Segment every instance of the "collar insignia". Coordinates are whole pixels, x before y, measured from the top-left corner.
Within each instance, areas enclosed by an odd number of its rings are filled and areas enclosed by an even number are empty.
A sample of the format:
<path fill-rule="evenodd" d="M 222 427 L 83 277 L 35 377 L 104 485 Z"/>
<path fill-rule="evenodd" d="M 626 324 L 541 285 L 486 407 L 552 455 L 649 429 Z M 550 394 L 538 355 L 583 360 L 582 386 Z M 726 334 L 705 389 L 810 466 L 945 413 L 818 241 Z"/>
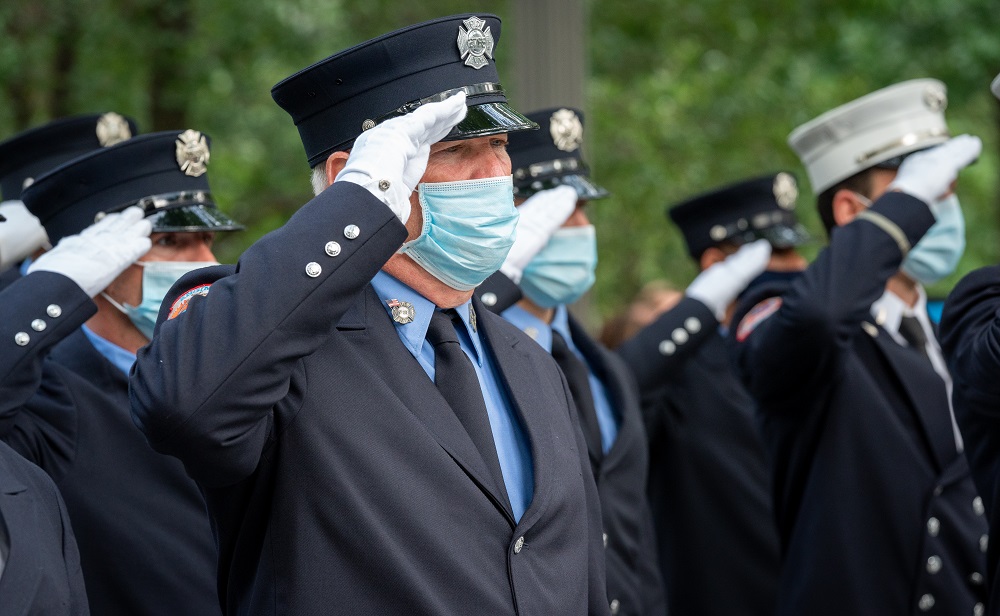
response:
<path fill-rule="evenodd" d="M 400 324 L 407 324 L 412 322 L 415 317 L 415 309 L 411 303 L 395 299 L 391 299 L 386 302 L 391 311 L 393 321 Z"/>
<path fill-rule="evenodd" d="M 464 64 L 478 70 L 489 63 L 487 58 L 492 59 L 493 55 L 494 41 L 489 27 L 484 27 L 487 22 L 477 17 L 473 16 L 463 21 L 459 29 L 457 42 L 461 57 L 466 60 Z"/>

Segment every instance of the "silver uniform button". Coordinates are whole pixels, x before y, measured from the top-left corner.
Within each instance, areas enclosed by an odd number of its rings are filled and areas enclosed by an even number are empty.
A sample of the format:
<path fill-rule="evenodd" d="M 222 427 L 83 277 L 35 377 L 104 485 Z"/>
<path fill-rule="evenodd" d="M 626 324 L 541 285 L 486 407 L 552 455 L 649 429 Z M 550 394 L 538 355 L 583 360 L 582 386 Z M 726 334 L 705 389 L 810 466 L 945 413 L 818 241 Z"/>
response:
<path fill-rule="evenodd" d="M 615 616 L 619 613 L 620 609 L 620 604 L 619 600 L 615 599 L 610 602 L 609 606 L 611 615 Z"/>
<path fill-rule="evenodd" d="M 978 496 L 974 498 L 972 505 L 974 513 L 979 516 L 984 515 L 985 511 L 984 505 L 981 497 Z"/>
<path fill-rule="evenodd" d="M 689 338 L 688 332 L 681 328 L 677 328 L 671 333 L 671 337 L 675 343 L 679 345 L 685 343 Z"/>
<path fill-rule="evenodd" d="M 988 552 L 989 539 L 988 535 L 985 534 L 980 537 L 979 543 L 981 551 L 984 553 Z"/>
<path fill-rule="evenodd" d="M 701 328 L 700 320 L 694 317 L 689 317 L 684 323 L 685 329 L 692 334 L 695 334 L 699 332 Z"/>
<path fill-rule="evenodd" d="M 322 267 L 316 262 L 311 262 L 306 265 L 305 270 L 306 274 L 310 277 L 314 278 L 319 276 L 322 272 Z"/>
<path fill-rule="evenodd" d="M 983 603 L 976 603 L 973 609 L 973 616 L 983 616 L 985 613 L 985 609 Z"/>
<path fill-rule="evenodd" d="M 481 300 L 485 306 L 493 306 L 497 304 L 498 299 L 495 293 L 491 292 L 487 292 L 482 295 Z"/>
<path fill-rule="evenodd" d="M 604 548 L 607 548 L 608 544 L 608 537 L 607 533 L 602 533 L 602 537 L 603 545 Z"/>
<path fill-rule="evenodd" d="M 933 493 L 934 497 L 939 496 L 943 493 L 943 487 L 939 485 L 934 488 Z"/>
<path fill-rule="evenodd" d="M 673 354 L 676 350 L 676 345 L 669 340 L 662 340 L 658 348 L 658 349 L 661 354 L 665 356 L 669 356 Z"/>
<path fill-rule="evenodd" d="M 918 606 L 921 611 L 928 611 L 932 609 L 935 604 L 935 599 L 932 595 L 928 593 L 921 596 L 918 603 Z"/>
<path fill-rule="evenodd" d="M 15 343 L 19 346 L 26 346 L 30 341 L 30 336 L 25 332 L 19 332 L 15 334 L 14 339 Z"/>
<path fill-rule="evenodd" d="M 984 578 L 982 574 L 978 572 L 973 572 L 969 577 L 970 582 L 975 585 L 982 585 L 984 582 Z"/>
<path fill-rule="evenodd" d="M 930 517 L 927 522 L 927 531 L 930 536 L 935 537 L 939 534 L 940 528 L 940 521 L 935 517 Z"/>
<path fill-rule="evenodd" d="M 55 304 L 50 304 L 46 309 L 46 313 L 49 317 L 53 318 L 57 318 L 61 316 L 62 312 L 61 307 Z"/>
<path fill-rule="evenodd" d="M 380 190 L 384 192 L 388 190 L 389 189 L 391 184 L 388 180 L 383 179 L 379 181 L 378 186 Z"/>
<path fill-rule="evenodd" d="M 331 241 L 326 243 L 324 249 L 327 255 L 331 257 L 337 257 L 341 252 L 341 247 L 339 243 L 335 241 Z"/>
<path fill-rule="evenodd" d="M 514 545 L 514 553 L 519 554 L 522 549 L 524 545 L 524 537 L 520 535 L 517 539 Z"/>
<path fill-rule="evenodd" d="M 926 568 L 929 574 L 936 574 L 941 570 L 942 566 L 942 559 L 938 556 L 934 555 L 927 558 Z"/>
<path fill-rule="evenodd" d="M 32 329 L 38 332 L 43 331 L 46 327 L 46 322 L 41 319 L 34 319 L 30 324 Z"/>
<path fill-rule="evenodd" d="M 352 224 L 345 227 L 344 232 L 345 237 L 352 240 L 358 237 L 360 233 L 360 230 L 358 226 Z"/>

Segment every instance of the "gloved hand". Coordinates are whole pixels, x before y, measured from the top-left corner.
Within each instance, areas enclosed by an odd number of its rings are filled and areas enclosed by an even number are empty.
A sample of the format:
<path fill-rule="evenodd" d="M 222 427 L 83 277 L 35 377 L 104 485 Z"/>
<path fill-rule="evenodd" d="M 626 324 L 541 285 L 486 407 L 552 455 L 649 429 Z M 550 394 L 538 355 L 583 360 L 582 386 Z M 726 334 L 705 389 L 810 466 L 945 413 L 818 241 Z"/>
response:
<path fill-rule="evenodd" d="M 576 190 L 569 186 L 561 186 L 535 193 L 517 208 L 518 218 L 516 229 L 516 238 L 504 262 L 499 270 L 515 283 L 519 283 L 526 267 L 548 242 L 551 236 L 574 212 L 578 196 Z"/>
<path fill-rule="evenodd" d="M 982 148 L 981 139 L 970 135 L 961 135 L 930 149 L 915 153 L 905 158 L 888 190 L 897 190 L 918 198 L 929 205 L 933 204 L 950 191 L 951 185 L 957 178 L 958 172 L 978 158 Z"/>
<path fill-rule="evenodd" d="M 151 249 L 151 242 L 149 238 L 152 227 L 141 208 L 132 206 L 119 213 L 109 214 L 77 235 L 68 236 L 59 241 L 58 245 L 34 261 L 28 270 L 29 274 L 38 271 L 48 271 L 61 274 L 71 279 L 92 298 L 101 292 L 120 274 Z"/>
<path fill-rule="evenodd" d="M 409 197 L 425 172 L 431 145 L 445 137 L 466 115 L 466 93 L 461 92 L 442 101 L 423 105 L 406 115 L 388 120 L 360 135 L 355 142 L 345 167 L 338 174 L 334 181 L 347 181 L 361 185 L 391 208 L 405 225 L 410 213 Z"/>
<path fill-rule="evenodd" d="M 37 218 L 28 211 L 21 201 L 6 201 L 0 204 L 0 213 L 6 220 L 0 223 L 0 271 L 6 270 L 32 254 L 37 250 L 48 244 L 47 234 Z"/>
<path fill-rule="evenodd" d="M 703 303 L 714 312 L 718 321 L 722 321 L 729 306 L 753 279 L 765 271 L 770 260 L 771 246 L 767 240 L 761 239 L 752 243 L 744 245 L 735 253 L 720 262 L 714 264 L 698 275 L 687 288 L 686 295 Z"/>

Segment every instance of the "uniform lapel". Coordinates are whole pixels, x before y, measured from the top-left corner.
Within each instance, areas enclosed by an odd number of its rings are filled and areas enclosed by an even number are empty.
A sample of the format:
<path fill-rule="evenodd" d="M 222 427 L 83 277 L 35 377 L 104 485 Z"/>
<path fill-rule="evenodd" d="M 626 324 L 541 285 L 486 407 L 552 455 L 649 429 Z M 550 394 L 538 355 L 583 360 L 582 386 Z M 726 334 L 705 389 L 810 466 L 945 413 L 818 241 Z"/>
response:
<path fill-rule="evenodd" d="M 16 479 L 4 460 L 0 457 L 0 523 L 5 525 L 10 544 L 8 557 L 3 574 L 0 578 L 0 596 L 4 605 L 0 609 L 0 613 L 9 614 L 17 614 L 28 613 L 30 604 L 37 592 L 41 577 L 37 560 L 37 546 L 33 544 L 26 531 L 38 528 L 39 522 L 34 506 L 34 497 L 21 482 Z"/>
<path fill-rule="evenodd" d="M 620 411 L 624 424 L 624 412 L 627 402 L 626 398 L 627 394 L 621 380 L 614 373 L 609 359 L 606 355 L 607 351 L 601 347 L 588 335 L 580 324 L 570 314 L 569 319 L 570 330 L 573 342 L 583 355 L 589 368 L 604 386 L 609 396 L 612 407 Z M 615 447 L 621 439 L 616 439 L 608 453 L 589 451 L 592 464 L 597 461 L 595 468 L 600 468 L 605 464 L 609 464 L 616 455 Z"/>
<path fill-rule="evenodd" d="M 480 487 L 505 515 L 513 527 L 513 517 L 501 487 L 495 486 L 481 455 L 456 415 L 417 361 L 400 340 L 395 328 L 370 284 L 337 325 L 339 331 L 363 330 L 365 335 L 348 336 L 365 357 L 375 358 L 374 368 L 379 371 L 404 406 L 420 420 L 439 444 Z"/>
<path fill-rule="evenodd" d="M 948 410 L 948 404 L 945 386 L 939 375 L 935 372 L 927 359 L 918 354 L 897 344 L 885 330 L 879 329 L 882 334 L 871 338 L 898 377 L 931 446 L 939 469 L 945 469 L 956 455 L 954 434 Z"/>
<path fill-rule="evenodd" d="M 551 427 L 546 418 L 554 412 L 552 408 L 553 400 L 539 394 L 539 375 L 542 367 L 535 365 L 535 359 L 521 347 L 519 339 L 505 328 L 513 328 L 496 314 L 488 311 L 478 299 L 474 298 L 473 303 L 481 336 L 496 362 L 497 369 L 516 412 L 519 416 L 530 444 L 533 468 L 534 490 L 530 506 L 520 521 L 520 525 L 530 524 L 538 518 L 546 505 L 553 473 L 549 466 L 553 463 L 550 455 L 553 437 Z"/>

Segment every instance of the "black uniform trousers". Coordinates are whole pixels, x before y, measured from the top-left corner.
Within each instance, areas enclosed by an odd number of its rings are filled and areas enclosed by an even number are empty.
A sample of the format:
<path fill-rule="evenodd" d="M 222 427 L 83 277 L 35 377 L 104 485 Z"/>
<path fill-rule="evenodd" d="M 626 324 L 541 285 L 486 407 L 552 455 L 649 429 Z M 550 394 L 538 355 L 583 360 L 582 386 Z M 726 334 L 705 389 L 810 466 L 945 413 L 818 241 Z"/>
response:
<path fill-rule="evenodd" d="M 887 280 L 899 269 L 904 247 L 915 244 L 935 220 L 925 204 L 903 193 L 889 193 L 852 223 L 834 230 L 830 244 L 807 270 L 783 290 L 764 289 L 747 297 L 737 312 L 735 333 L 738 368 L 761 413 L 764 440 L 774 464 L 775 508 L 784 559 L 778 594 L 778 615 L 875 614 L 972 614 L 986 594 L 981 581 L 985 560 L 979 544 L 987 524 L 974 505 L 976 494 L 965 459 L 956 449 L 944 383 L 923 356 L 899 345 L 871 321 L 870 306 L 883 292 Z"/>

